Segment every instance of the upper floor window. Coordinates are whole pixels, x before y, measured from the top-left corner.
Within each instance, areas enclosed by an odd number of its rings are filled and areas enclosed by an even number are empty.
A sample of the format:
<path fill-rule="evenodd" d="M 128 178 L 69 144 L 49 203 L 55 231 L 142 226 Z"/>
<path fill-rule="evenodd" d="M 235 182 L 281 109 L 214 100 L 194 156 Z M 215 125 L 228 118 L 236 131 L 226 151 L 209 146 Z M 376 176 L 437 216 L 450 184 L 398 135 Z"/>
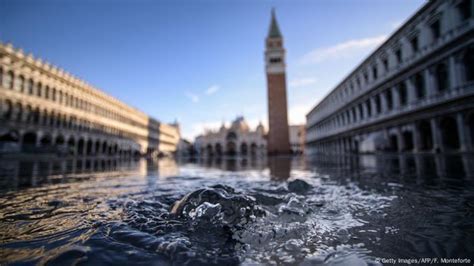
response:
<path fill-rule="evenodd" d="M 281 62 L 281 58 L 270 58 L 270 63 L 280 63 Z"/>
<path fill-rule="evenodd" d="M 34 81 L 31 79 L 29 79 L 27 86 L 27 93 L 31 95 L 33 94 L 34 86 Z"/>
<path fill-rule="evenodd" d="M 461 20 L 463 21 L 468 19 L 471 18 L 472 14 L 472 1 L 470 0 L 463 0 L 457 5 L 457 9 L 460 15 Z"/>
<path fill-rule="evenodd" d="M 381 112 L 381 101 L 380 96 L 378 93 L 375 97 L 374 101 L 375 103 L 375 113 L 377 114 Z"/>
<path fill-rule="evenodd" d="M 412 48 L 413 53 L 416 53 L 418 50 L 419 49 L 418 36 L 413 36 L 410 40 L 411 50 Z"/>
<path fill-rule="evenodd" d="M 372 73 L 374 81 L 376 79 L 377 79 L 378 74 L 377 67 L 375 64 L 372 68 Z"/>
<path fill-rule="evenodd" d="M 472 81 L 474 81 L 474 46 L 472 46 L 467 49 L 462 59 L 464 68 L 465 80 L 469 82 Z"/>
<path fill-rule="evenodd" d="M 435 69 L 435 77 L 437 85 L 438 91 L 443 91 L 449 88 L 449 79 L 447 67 L 445 63 L 441 63 L 437 65 Z"/>
<path fill-rule="evenodd" d="M 49 95 L 50 97 L 49 93 L 50 93 L 49 90 L 50 92 L 49 86 L 46 86 L 45 89 L 44 97 L 47 99 L 49 99 Z"/>
<path fill-rule="evenodd" d="M 403 106 L 407 104 L 407 87 L 405 83 L 406 82 L 403 82 L 399 84 L 398 88 L 400 103 L 401 106 Z"/>
<path fill-rule="evenodd" d="M 402 61 L 402 51 L 400 47 L 395 50 L 395 55 L 397 63 L 401 63 Z"/>
<path fill-rule="evenodd" d="M 441 28 L 440 21 L 441 20 L 437 19 L 430 25 L 431 35 L 432 33 L 432 39 L 435 40 L 436 40 L 440 37 L 441 33 Z"/>
<path fill-rule="evenodd" d="M 367 114 L 369 118 L 372 114 L 372 111 L 370 99 L 366 101 Z"/>
<path fill-rule="evenodd" d="M 422 73 L 419 73 L 415 75 L 414 80 L 414 84 L 416 91 L 416 95 L 418 99 L 424 98 L 426 93 L 425 88 L 425 84 L 424 79 Z"/>
<path fill-rule="evenodd" d="M 384 69 L 385 72 L 387 72 L 389 68 L 388 60 L 387 58 L 383 58 L 382 62 Z"/>
<path fill-rule="evenodd" d="M 56 101 L 56 90 L 54 87 L 52 90 L 52 101 Z"/>
<path fill-rule="evenodd" d="M 363 77 L 364 75 L 364 82 L 367 84 L 369 81 L 369 77 L 367 72 L 364 72 Z"/>
<path fill-rule="evenodd" d="M 12 89 L 13 89 L 13 83 L 14 75 L 12 71 L 9 71 L 6 76 L 5 79 L 5 84 L 7 88 Z"/>
<path fill-rule="evenodd" d="M 358 105 L 358 109 L 360 117 L 362 120 L 364 117 L 364 115 L 362 103 Z"/>
<path fill-rule="evenodd" d="M 37 96 L 40 97 L 42 96 L 42 85 L 43 84 L 39 83 L 37 85 Z"/>

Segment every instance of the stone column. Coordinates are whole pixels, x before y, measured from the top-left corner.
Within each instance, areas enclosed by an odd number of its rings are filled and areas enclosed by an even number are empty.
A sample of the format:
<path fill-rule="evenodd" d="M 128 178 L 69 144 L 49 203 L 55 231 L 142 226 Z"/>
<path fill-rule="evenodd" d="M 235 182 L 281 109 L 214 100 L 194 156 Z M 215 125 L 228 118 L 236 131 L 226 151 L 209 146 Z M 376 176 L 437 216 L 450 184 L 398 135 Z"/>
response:
<path fill-rule="evenodd" d="M 436 96 L 437 90 L 436 85 L 433 79 L 433 68 L 429 68 L 424 71 L 424 75 L 425 81 L 426 91 L 428 98 L 433 97 L 435 94 Z"/>
<path fill-rule="evenodd" d="M 393 101 L 393 109 L 395 109 L 399 108 L 400 104 L 400 99 L 399 95 L 398 86 L 395 86 L 391 88 Z"/>
<path fill-rule="evenodd" d="M 433 140 L 433 149 L 434 151 L 441 150 L 442 146 L 442 142 L 440 133 L 438 125 L 438 120 L 437 122 L 436 118 L 431 118 L 433 119 L 430 119 L 431 128 Z"/>
<path fill-rule="evenodd" d="M 383 113 L 387 112 L 387 106 L 388 106 L 386 97 L 386 93 L 384 92 L 380 94 L 381 104 L 381 112 Z"/>
<path fill-rule="evenodd" d="M 375 97 L 373 96 L 372 96 L 369 101 L 371 106 L 372 114 L 373 117 L 380 115 L 377 113 L 375 101 Z"/>
<path fill-rule="evenodd" d="M 416 123 L 413 123 L 412 127 L 413 129 L 413 136 L 414 152 L 418 152 L 421 151 L 421 135 L 419 131 L 418 127 Z"/>
<path fill-rule="evenodd" d="M 468 131 L 464 122 L 464 115 L 461 113 L 457 113 L 456 116 L 457 125 L 459 138 L 460 146 L 460 150 L 464 152 L 467 151 L 468 151 L 469 146 L 468 139 L 468 135 L 467 137 Z"/>
<path fill-rule="evenodd" d="M 411 78 L 406 81 L 407 89 L 407 99 L 408 105 L 413 104 L 417 99 L 416 92 L 416 88 L 413 83 L 414 83 L 413 79 Z"/>
<path fill-rule="evenodd" d="M 398 143 L 398 152 L 402 152 L 404 150 L 405 146 L 405 144 L 402 131 L 400 127 L 397 127 L 396 131 Z"/>
<path fill-rule="evenodd" d="M 449 81 L 450 89 L 452 90 L 456 88 L 460 85 L 459 80 L 459 74 L 460 72 L 458 66 L 458 62 L 457 58 L 453 55 L 449 57 L 448 64 Z"/>

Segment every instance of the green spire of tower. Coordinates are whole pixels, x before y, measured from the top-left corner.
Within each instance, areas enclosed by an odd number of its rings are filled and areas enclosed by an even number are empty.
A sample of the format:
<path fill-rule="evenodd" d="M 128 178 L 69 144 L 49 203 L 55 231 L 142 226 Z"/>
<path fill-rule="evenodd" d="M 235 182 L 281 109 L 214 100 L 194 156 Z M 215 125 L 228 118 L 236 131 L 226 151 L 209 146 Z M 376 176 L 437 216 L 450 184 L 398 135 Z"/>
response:
<path fill-rule="evenodd" d="M 269 38 L 282 38 L 282 35 L 278 26 L 278 25 L 275 14 L 275 10 L 276 9 L 272 8 L 271 15 L 271 23 L 268 35 Z"/>

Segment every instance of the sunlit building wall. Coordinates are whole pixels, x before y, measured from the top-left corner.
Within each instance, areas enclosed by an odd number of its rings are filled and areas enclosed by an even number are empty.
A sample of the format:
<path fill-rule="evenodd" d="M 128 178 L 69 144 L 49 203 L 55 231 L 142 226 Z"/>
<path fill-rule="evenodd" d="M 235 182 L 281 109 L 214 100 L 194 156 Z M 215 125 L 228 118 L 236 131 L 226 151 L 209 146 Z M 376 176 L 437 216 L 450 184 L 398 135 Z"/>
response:
<path fill-rule="evenodd" d="M 472 151 L 474 138 L 474 5 L 472 0 L 453 0 L 451 1 L 428 1 L 415 15 L 410 18 L 375 51 L 368 57 L 307 114 L 307 124 L 306 147 L 308 153 L 323 152 L 356 152 L 401 151 L 415 152 L 424 151 Z"/>
<path fill-rule="evenodd" d="M 151 117 L 80 80 L 52 65 L 41 60 L 25 54 L 9 45 L 0 45 L 0 151 L 62 151 L 69 154 L 86 155 L 124 155 L 136 153 L 144 154 L 160 148 L 161 126 L 153 127 Z M 175 138 L 179 138 L 174 131 L 166 130 L 166 134 Z"/>

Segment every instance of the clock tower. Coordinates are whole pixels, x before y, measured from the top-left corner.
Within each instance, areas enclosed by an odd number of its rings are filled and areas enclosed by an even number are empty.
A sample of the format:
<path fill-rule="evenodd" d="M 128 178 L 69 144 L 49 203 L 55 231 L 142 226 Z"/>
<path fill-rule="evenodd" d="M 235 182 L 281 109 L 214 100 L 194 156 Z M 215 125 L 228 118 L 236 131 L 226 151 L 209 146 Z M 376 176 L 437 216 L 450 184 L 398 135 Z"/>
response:
<path fill-rule="evenodd" d="M 268 108 L 269 127 L 267 149 L 269 155 L 286 154 L 290 154 L 289 131 L 287 109 L 286 83 L 285 62 L 285 50 L 283 46 L 283 39 L 276 18 L 274 9 L 272 9 L 271 18 L 271 22 L 266 42 L 265 59 L 267 82 Z"/>

